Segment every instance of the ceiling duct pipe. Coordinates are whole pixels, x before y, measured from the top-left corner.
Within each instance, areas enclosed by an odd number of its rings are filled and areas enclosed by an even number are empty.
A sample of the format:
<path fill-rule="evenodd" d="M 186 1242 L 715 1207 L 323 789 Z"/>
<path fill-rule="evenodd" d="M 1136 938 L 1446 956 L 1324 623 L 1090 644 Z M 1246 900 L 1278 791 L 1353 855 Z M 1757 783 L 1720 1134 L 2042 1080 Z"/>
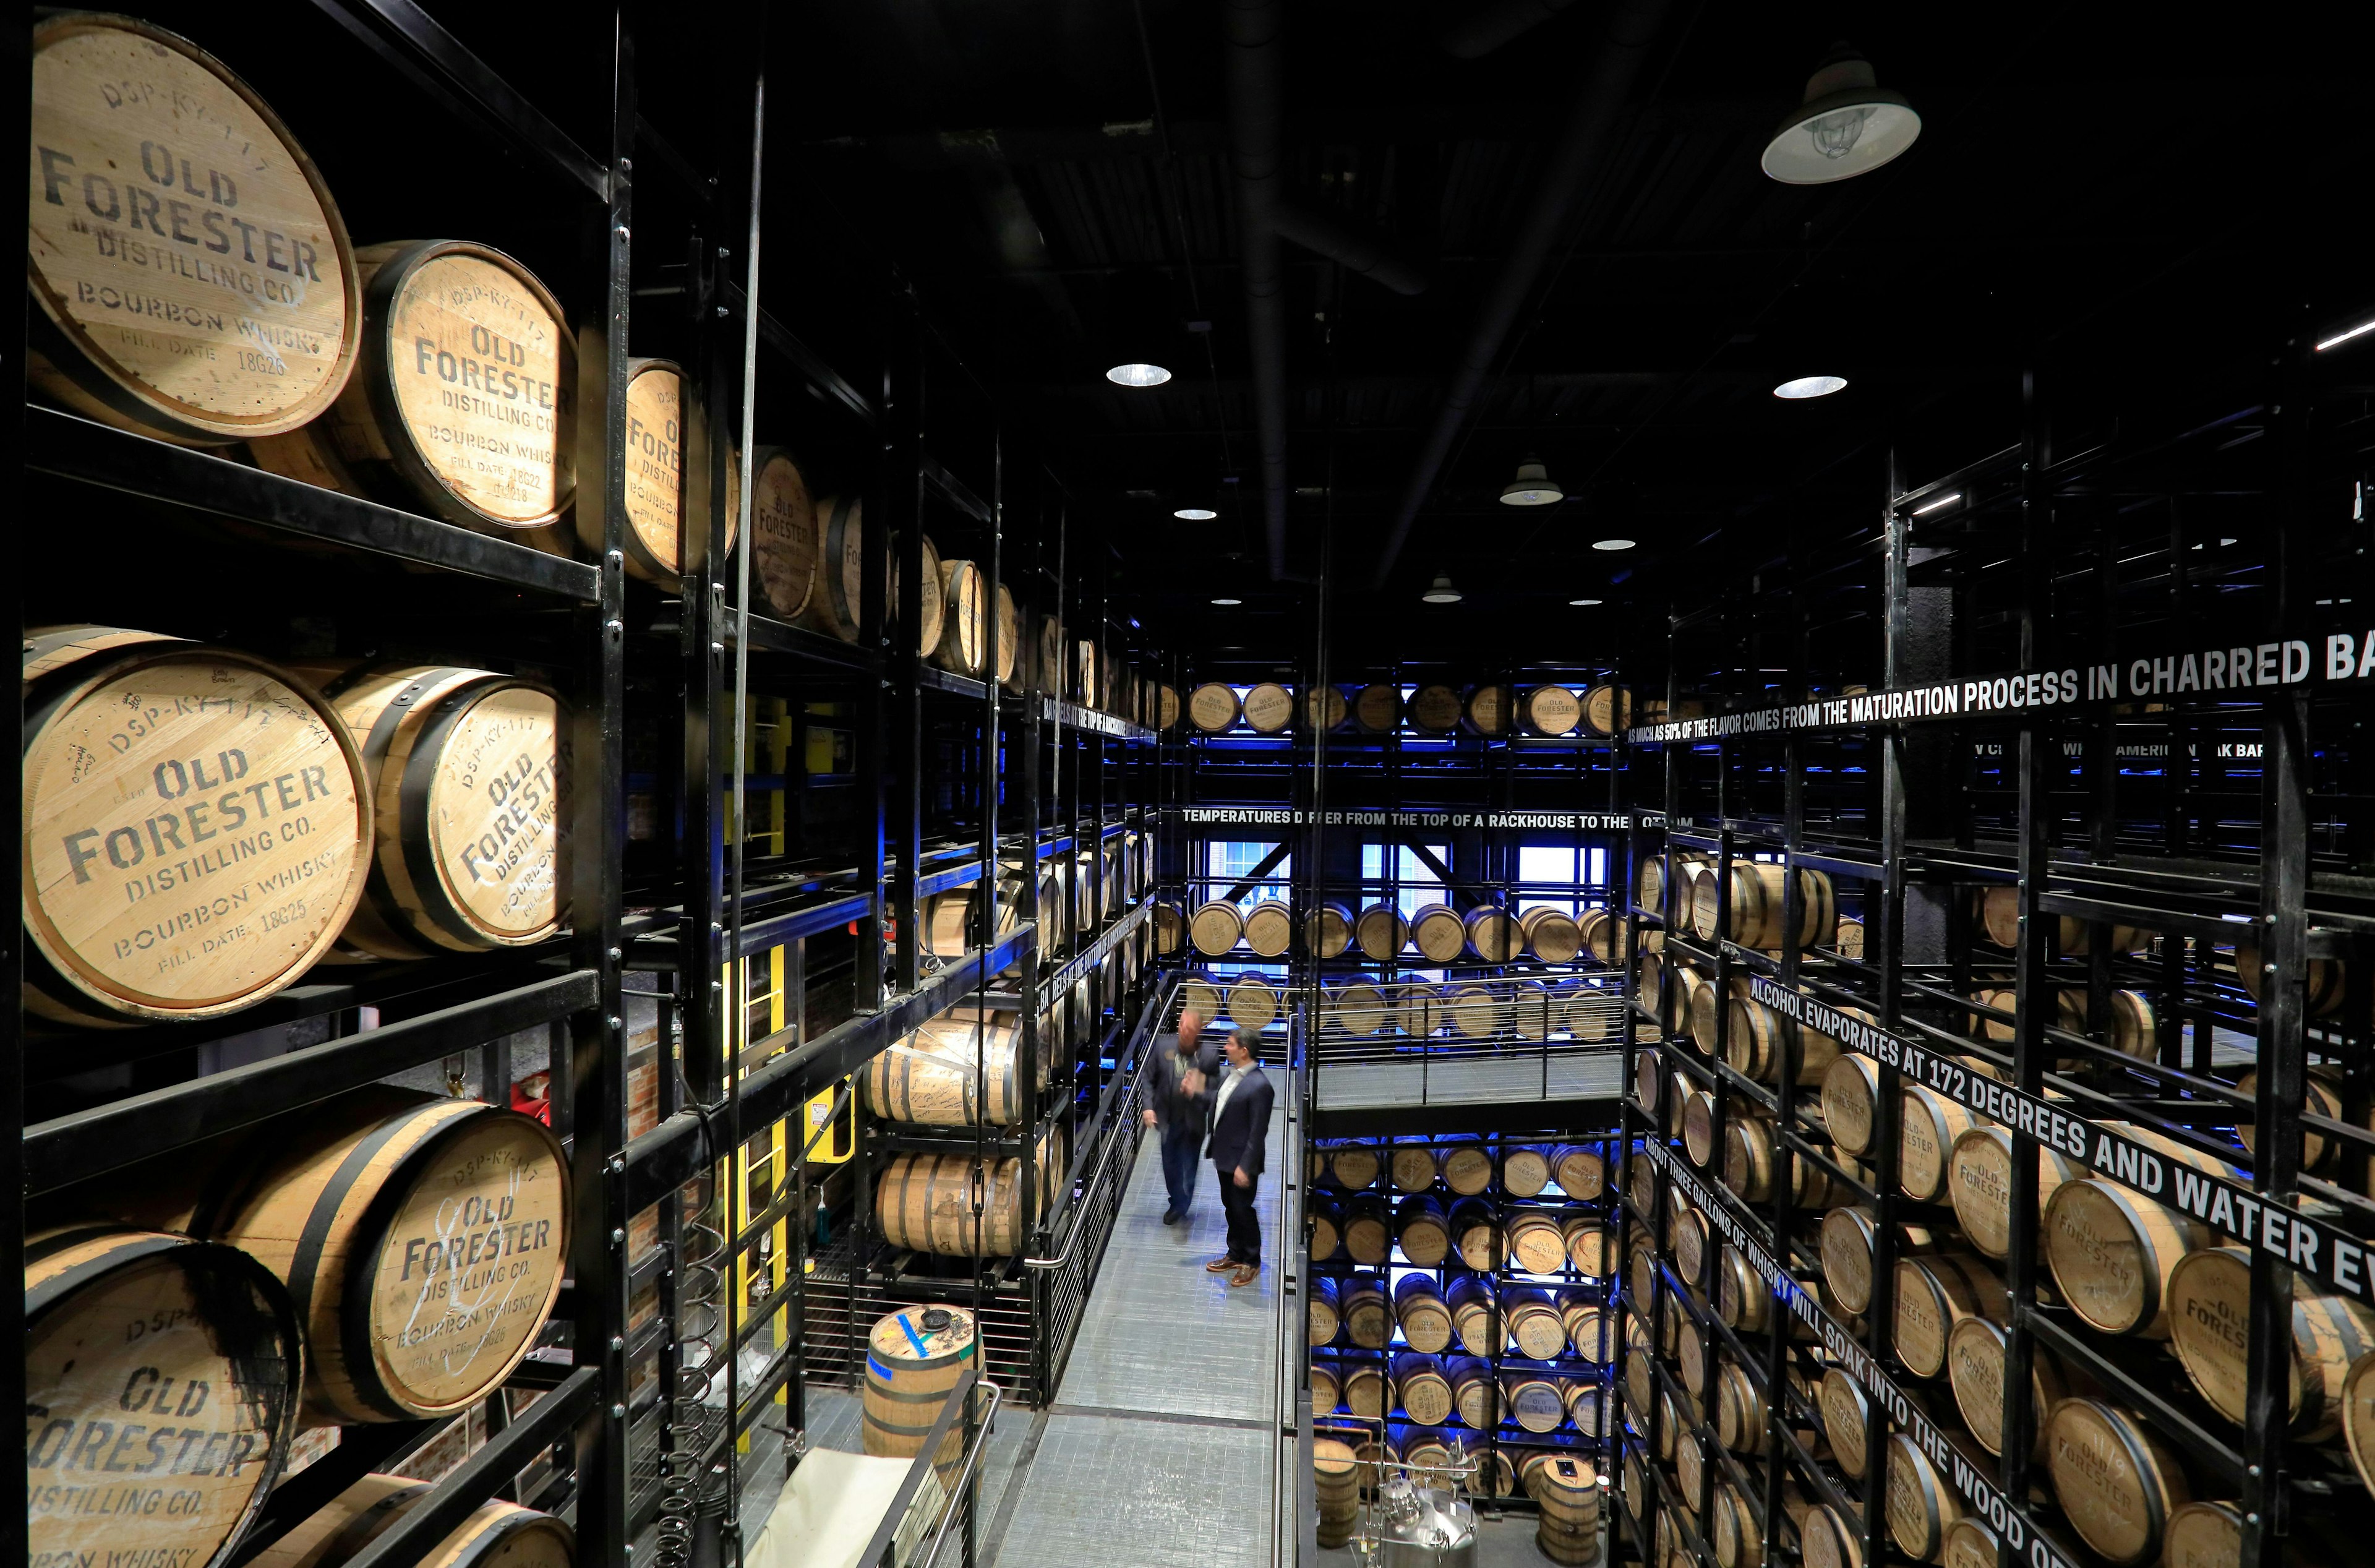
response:
<path fill-rule="evenodd" d="M 1566 10 L 1574 0 L 1497 0 L 1443 26 L 1437 40 L 1447 52 L 1461 59 L 1474 59 L 1489 54 L 1521 34 Z"/>
<path fill-rule="evenodd" d="M 1430 280 L 1425 268 L 1396 252 L 1382 238 L 1369 234 L 1329 213 L 1289 200 L 1281 200 L 1275 215 L 1278 230 L 1284 239 L 1341 265 L 1348 271 L 1368 278 L 1399 294 L 1413 297 L 1424 291 Z"/>
<path fill-rule="evenodd" d="M 1257 442 L 1270 579 L 1279 582 L 1285 572 L 1287 485 L 1285 419 L 1285 301 L 1278 218 L 1283 197 L 1284 0 L 1223 0 L 1231 163 L 1237 195 L 1242 274 L 1250 343 Z"/>
<path fill-rule="evenodd" d="M 1606 35 L 1582 86 L 1562 137 L 1552 154 L 1510 255 L 1478 312 L 1473 328 L 1449 379 L 1438 415 L 1419 453 L 1379 556 L 1373 585 L 1384 587 L 1420 510 L 1424 506 L 1518 314 L 1530 299 L 1587 176 L 1600 159 L 1648 55 L 1665 9 L 1666 0 L 1617 0 L 1608 13 Z"/>

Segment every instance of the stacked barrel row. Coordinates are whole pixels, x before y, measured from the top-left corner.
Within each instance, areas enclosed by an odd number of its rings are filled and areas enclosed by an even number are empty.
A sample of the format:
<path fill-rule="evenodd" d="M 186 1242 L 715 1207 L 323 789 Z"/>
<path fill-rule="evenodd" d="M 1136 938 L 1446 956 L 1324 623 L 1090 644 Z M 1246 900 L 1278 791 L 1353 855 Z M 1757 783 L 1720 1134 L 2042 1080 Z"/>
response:
<path fill-rule="evenodd" d="M 29 1516 L 33 1553 L 44 1561 L 174 1553 L 209 1562 L 248 1528 L 289 1462 L 300 1431 L 467 1416 L 542 1340 L 570 1256 L 571 1181 L 563 1147 L 538 1120 L 479 1102 L 374 1086 L 146 1161 L 41 1201 L 25 1254 Z M 542 1516 L 491 1504 L 459 1532 L 495 1539 Z M 362 1500 L 387 1521 L 419 1499 L 399 1483 Z M 567 1531 L 513 1544 L 551 1564 L 568 1561 Z M 332 1503 L 317 1547 L 358 1510 Z M 331 1556 L 305 1561 L 342 1562 L 369 1539 L 368 1532 Z M 124 1505 L 94 1509 L 86 1501 L 103 1487 Z"/>
<path fill-rule="evenodd" d="M 1320 1003 L 1321 1029 L 1332 1036 L 1405 1038 L 1411 1041 L 1567 1038 L 1584 1043 L 1611 1043 L 1621 1038 L 1622 995 L 1606 984 L 1580 980 L 1552 985 L 1527 980 L 1479 980 L 1449 983 L 1355 983 L 1324 988 Z M 1191 970 L 1181 985 L 1180 1010 L 1237 1027 L 1266 1028 L 1301 1003 L 1301 995 L 1278 977 L 1250 972 L 1227 980 Z"/>
<path fill-rule="evenodd" d="M 1417 684 L 1407 694 L 1394 684 L 1316 687 L 1302 694 L 1284 683 L 1261 681 L 1243 688 L 1212 681 L 1194 688 L 1187 698 L 1186 717 L 1194 730 L 1210 736 L 1242 729 L 1264 736 L 1297 730 L 1327 732 L 1345 730 L 1379 737 L 1407 730 L 1428 736 L 1471 735 L 1495 739 L 1522 734 L 1546 737 L 1577 735 L 1608 737 L 1635 722 L 1636 703 L 1625 688 L 1606 683 L 1580 687 L 1553 683 L 1523 687 L 1491 682 L 1467 687 L 1440 683 Z M 1664 715 L 1663 700 L 1647 700 L 1639 709 L 1652 719 Z"/>
<path fill-rule="evenodd" d="M 1424 904 L 1406 914 L 1393 902 L 1377 902 L 1354 911 L 1349 902 L 1327 902 L 1298 920 L 1292 904 L 1265 889 L 1248 907 L 1225 897 L 1209 900 L 1188 912 L 1167 901 L 1157 904 L 1158 949 L 1168 956 L 1188 947 L 1211 959 L 1246 951 L 1258 960 L 1278 960 L 1291 954 L 1333 961 L 1354 953 L 1370 963 L 1410 962 L 1432 967 L 1471 962 L 1502 964 L 1530 957 L 1547 964 L 1566 965 L 1587 957 L 1604 966 L 1620 961 L 1623 934 L 1622 914 L 1590 907 L 1577 914 L 1547 903 L 1518 909 L 1489 897 L 1459 908 L 1440 902 Z"/>
<path fill-rule="evenodd" d="M 1038 862 L 1036 888 L 1028 887 L 1024 860 L 1020 854 L 1001 855 L 995 881 L 975 880 L 924 898 L 919 908 L 925 951 L 939 957 L 956 958 L 1011 935 L 1022 920 L 1025 894 L 1035 898 L 1039 961 L 1046 968 L 1063 962 L 1072 938 L 1091 939 L 1105 921 L 1138 906 L 1147 894 L 1152 879 L 1152 839 L 1134 829 L 1106 836 L 1100 847 L 1043 855 Z M 1152 915 L 1130 942 L 1128 960 L 1135 973 L 1153 958 L 1158 935 Z M 989 929 L 988 903 L 995 898 L 996 930 Z"/>
<path fill-rule="evenodd" d="M 1552 1441 L 1596 1455 L 1615 1344 L 1607 1295 L 1616 1258 L 1608 1218 L 1605 1149 L 1596 1144 L 1520 1142 L 1506 1137 L 1317 1141 L 1308 1156 L 1306 1239 L 1314 1276 L 1306 1307 L 1314 1412 L 1358 1419 L 1402 1447 L 1434 1441 L 1472 1455 Z"/>

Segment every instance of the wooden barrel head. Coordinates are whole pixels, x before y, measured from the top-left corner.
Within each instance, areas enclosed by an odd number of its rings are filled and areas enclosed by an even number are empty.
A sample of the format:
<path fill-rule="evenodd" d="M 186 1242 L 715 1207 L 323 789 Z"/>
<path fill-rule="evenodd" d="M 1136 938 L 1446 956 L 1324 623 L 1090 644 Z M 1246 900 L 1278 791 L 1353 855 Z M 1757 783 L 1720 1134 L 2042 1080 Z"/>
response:
<path fill-rule="evenodd" d="M 1602 684 L 1592 687 L 1586 692 L 1582 701 L 1583 722 L 1587 729 L 1594 735 L 1610 736 L 1632 723 L 1632 699 L 1624 688 Z"/>
<path fill-rule="evenodd" d="M 1949 1193 L 1961 1228 L 1973 1246 L 1989 1257 L 2002 1260 L 2009 1255 L 2011 1223 L 2012 1133 L 2000 1124 L 1987 1123 L 1967 1128 L 1956 1137 L 1951 1151 L 1948 1173 Z M 2038 1194 L 2042 1206 L 2063 1181 L 2082 1173 L 2055 1150 L 2039 1148 Z"/>
<path fill-rule="evenodd" d="M 1863 1568 L 1861 1527 L 1831 1504 L 1825 1503 L 1810 1508 L 1801 1525 L 1801 1560 L 1805 1568 Z"/>
<path fill-rule="evenodd" d="M 1354 696 L 1352 705 L 1353 716 L 1359 728 L 1369 734 L 1387 734 L 1400 727 L 1401 717 L 1401 698 L 1398 688 L 1388 684 L 1377 683 L 1362 687 Z"/>
<path fill-rule="evenodd" d="M 1826 1129 L 1837 1146 L 1849 1154 L 1861 1155 L 1870 1153 L 1876 1116 L 1877 1067 L 1869 1057 L 1845 1054 L 1835 1060 L 1825 1075 L 1820 1094 Z"/>
<path fill-rule="evenodd" d="M 266 1270 L 234 1249 L 165 1234 L 77 1227 L 32 1236 L 25 1248 L 28 1527 L 30 1562 L 168 1562 L 206 1568 L 224 1556 L 278 1478 L 296 1424 L 302 1340 L 285 1291 Z"/>
<path fill-rule="evenodd" d="M 1582 703 L 1576 692 L 1564 686 L 1550 685 L 1533 688 L 1524 696 L 1522 710 L 1526 725 L 1536 734 L 1551 737 L 1566 736 L 1573 732 L 1582 719 Z"/>
<path fill-rule="evenodd" d="M 1481 736 L 1495 737 L 1508 734 L 1515 701 L 1513 690 L 1506 685 L 1489 683 L 1476 688 L 1469 694 L 1466 705 L 1466 718 L 1470 727 Z"/>
<path fill-rule="evenodd" d="M 628 525 L 621 535 L 629 573 L 667 586 L 673 585 L 681 568 L 684 489 L 685 402 L 682 371 L 675 362 L 660 360 L 630 360 L 622 437 L 625 458 L 624 502 Z M 728 490 L 725 510 L 725 554 L 732 554 L 738 526 L 738 464 L 727 462 Z M 579 513 L 590 527 L 590 509 Z M 692 519 L 693 525 L 704 525 L 707 519 Z"/>
<path fill-rule="evenodd" d="M 2066 1182 L 2056 1190 L 2043 1215 L 2047 1260 L 2065 1302 L 2090 1326 L 2103 1332 L 2160 1338 L 2168 1337 L 2167 1285 L 2170 1272 L 2187 1252 L 2209 1244 L 2209 1232 L 2155 1201 L 2090 1179 Z"/>
<path fill-rule="evenodd" d="M 41 961 L 28 966 L 26 1008 L 56 1022 L 206 1019 L 234 1011 L 281 990 L 329 950 L 360 894 L 368 870 L 370 784 L 354 741 L 329 705 L 284 671 L 244 653 L 169 642 L 126 643 L 113 629 L 38 629 L 27 637 L 27 673 L 49 672 L 28 688 L 23 749 L 23 924 Z"/>
<path fill-rule="evenodd" d="M 1241 716 L 1240 701 L 1235 691 L 1225 684 L 1212 682 L 1197 686 L 1189 695 L 1188 709 L 1188 719 L 1199 731 L 1210 734 L 1221 733 L 1234 727 Z"/>
<path fill-rule="evenodd" d="M 81 412 L 190 442 L 222 442 L 291 430 L 323 414 L 346 383 L 356 361 L 362 313 L 349 238 L 320 172 L 269 107 L 219 61 L 179 36 L 129 18 L 69 11 L 41 19 L 33 29 L 29 282 L 38 305 L 32 384 Z"/>
<path fill-rule="evenodd" d="M 1965 1514 L 1948 1526 L 1939 1562 L 1942 1568 L 1996 1568 L 2000 1561 L 1999 1544 L 1994 1535 L 1976 1518 Z M 2184 1568 L 2208 1568 L 2207 1564 L 2187 1564 Z"/>
<path fill-rule="evenodd" d="M 1861 1314 L 1871 1302 L 1873 1242 L 1873 1227 L 1871 1214 L 1858 1208 L 1841 1208 L 1827 1212 L 1819 1230 L 1819 1250 L 1824 1279 L 1843 1307 L 1850 1314 Z"/>
<path fill-rule="evenodd" d="M 1975 1315 L 1956 1321 L 1948 1334 L 1946 1368 L 1955 1399 L 1975 1441 L 1991 1454 L 2001 1455 L 2003 1437 L 2003 1382 L 2007 1336 L 2003 1325 Z M 2060 1364 L 2046 1348 L 2032 1345 L 2032 1408 L 2037 1433 L 2035 1456 L 2041 1459 L 2046 1453 L 2044 1416 L 2068 1390 Z"/>
<path fill-rule="evenodd" d="M 1329 902 L 1322 905 L 1306 920 L 1306 940 L 1307 949 L 1319 959 L 1340 958 L 1350 947 L 1353 939 L 1353 918 L 1349 910 L 1340 903 Z"/>
<path fill-rule="evenodd" d="M 1293 940 L 1293 924 L 1288 906 L 1276 899 L 1263 899 L 1246 913 L 1243 922 L 1244 937 L 1247 945 L 1258 957 L 1277 958 L 1285 954 Z"/>
<path fill-rule="evenodd" d="M 1261 734 L 1278 734 L 1289 727 L 1294 720 L 1294 703 L 1293 695 L 1283 685 L 1263 681 L 1249 688 L 1243 701 L 1243 716 L 1247 725 Z"/>
<path fill-rule="evenodd" d="M 1462 711 L 1461 697 L 1456 688 L 1439 683 L 1430 683 L 1417 688 L 1409 701 L 1407 714 L 1412 727 L 1431 734 L 1447 734 L 1459 726 Z"/>
<path fill-rule="evenodd" d="M 1890 1533 L 1900 1548 L 1916 1562 L 1936 1562 L 1944 1552 L 1946 1530 L 1962 1514 L 1957 1493 L 1944 1482 L 1927 1453 L 1906 1432 L 1895 1432 L 1888 1439 L 1884 1504 Z"/>
<path fill-rule="evenodd" d="M 1465 950 L 1467 940 L 1465 925 L 1458 914 L 1446 905 L 1432 904 L 1420 907 L 1411 921 L 1412 935 L 1422 954 L 1434 964 L 1446 964 L 1457 961 Z"/>
<path fill-rule="evenodd" d="M 1243 914 L 1235 903 L 1215 900 L 1199 906 L 1188 922 L 1188 936 L 1197 950 L 1209 956 L 1221 956 L 1235 948 L 1244 929 Z"/>
<path fill-rule="evenodd" d="M 1346 721 L 1349 710 L 1342 690 L 1333 685 L 1313 687 L 1305 695 L 1305 722 L 1317 732 L 1326 733 L 1340 728 Z"/>
<path fill-rule="evenodd" d="M 2192 1502 L 2175 1509 L 2170 1515 L 2165 1538 L 2163 1562 L 2166 1568 L 2239 1568 L 2242 1555 L 2244 1522 L 2239 1505 L 2231 1503 Z M 2287 1552 L 2281 1561 L 2292 1564 L 2295 1556 Z M 1992 1568 L 1995 1560 L 1991 1551 L 1987 1568 Z M 1950 1561 L 1946 1568 L 1960 1568 Z"/>
<path fill-rule="evenodd" d="M 761 607 L 778 619 L 792 622 L 807 614 L 817 585 L 818 548 L 815 504 L 800 469 L 789 452 L 780 447 L 760 447 L 752 454 L 751 575 Z"/>
<path fill-rule="evenodd" d="M 1232 1024 L 1238 1028 L 1258 1031 L 1265 1029 L 1277 1020 L 1280 1011 L 1279 995 L 1268 982 L 1254 976 L 1246 976 L 1232 985 L 1228 993 L 1227 1012 Z"/>
<path fill-rule="evenodd" d="M 1396 957 L 1408 941 L 1407 923 L 1398 908 L 1390 903 L 1381 902 L 1370 905 L 1362 911 L 1354 924 L 1354 938 L 1364 954 L 1374 961 L 1383 962 Z"/>
<path fill-rule="evenodd" d="M 2073 1527 L 2087 1546 L 2120 1568 L 2140 1568 L 2159 1559 L 2169 1515 L 2191 1497 L 2184 1475 L 2169 1447 L 2134 1414 L 2096 1399 L 2076 1397 L 2062 1400 L 2047 1417 L 2048 1447 L 2047 1467 L 2057 1497 Z"/>
<path fill-rule="evenodd" d="M 1835 1366 L 1825 1373 L 1819 1384 L 1816 1404 L 1827 1439 L 1841 1469 L 1850 1477 L 1861 1477 L 1867 1463 L 1866 1432 L 1871 1415 L 1868 1398 L 1860 1384 L 1845 1370 Z"/>

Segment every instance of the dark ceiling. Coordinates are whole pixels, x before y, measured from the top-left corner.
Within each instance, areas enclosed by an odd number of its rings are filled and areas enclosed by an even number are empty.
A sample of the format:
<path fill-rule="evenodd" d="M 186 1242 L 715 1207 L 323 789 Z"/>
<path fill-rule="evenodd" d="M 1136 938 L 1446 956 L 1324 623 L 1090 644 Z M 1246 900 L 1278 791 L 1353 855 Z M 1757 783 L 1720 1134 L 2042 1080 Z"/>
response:
<path fill-rule="evenodd" d="M 1454 366 L 1526 220 L 1542 207 L 1543 167 L 1607 46 L 1611 6 L 1577 0 L 1479 59 L 1456 58 L 1441 40 L 1490 1 L 1289 0 L 1284 51 L 1283 180 L 1290 198 L 1372 235 L 1424 274 L 1424 291 L 1404 296 L 1291 242 L 1283 245 L 1287 583 L 1270 582 L 1220 0 L 825 0 L 777 9 L 771 43 L 766 241 L 771 299 L 831 299 L 872 261 L 893 262 L 989 394 L 933 411 L 952 451 L 988 406 L 1026 430 L 1070 490 L 1072 525 L 1109 538 L 1131 604 L 1188 643 L 1289 656 L 1308 642 L 1310 589 L 1325 533 L 1347 621 L 1447 649 L 1504 638 L 1526 659 L 1602 655 L 1614 639 L 1647 634 L 1696 583 L 1761 560 L 1774 538 L 1875 527 L 1892 447 L 1908 485 L 2017 439 L 2022 371 L 2031 368 L 2064 430 L 2161 406 L 2245 402 L 2283 337 L 2375 299 L 2363 278 L 2368 18 L 2328 6 L 2226 7 L 2212 27 L 2114 6 L 1667 6 L 1533 285 L 1381 591 L 1370 586 Z M 1757 154 L 1835 40 L 1850 40 L 1924 117 L 1920 142 L 1890 167 L 1827 187 L 1784 187 L 1760 172 Z M 1554 509 L 1504 508 L 1496 496 L 1525 456 L 1539 455 L 1569 493 Z M 778 303 L 786 316 L 859 352 L 870 315 Z M 1848 391 L 1815 402 L 1776 400 L 1777 382 L 1819 370 L 1849 377 Z M 1168 365 L 1167 386 L 1124 390 L 1100 373 L 1123 359 Z M 1422 609 L 1418 591 L 1442 570 L 1469 595 L 1456 609 Z M 1217 523 L 1174 523 L 1172 508 L 1214 504 Z M 1612 534 L 1639 540 L 1627 553 L 1589 548 Z"/>

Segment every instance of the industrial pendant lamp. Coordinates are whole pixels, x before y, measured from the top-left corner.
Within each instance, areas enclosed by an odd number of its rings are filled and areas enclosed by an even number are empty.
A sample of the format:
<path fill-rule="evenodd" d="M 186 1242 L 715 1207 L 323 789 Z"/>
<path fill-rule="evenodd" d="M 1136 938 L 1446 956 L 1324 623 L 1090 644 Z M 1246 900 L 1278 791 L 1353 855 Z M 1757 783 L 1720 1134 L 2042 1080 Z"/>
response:
<path fill-rule="evenodd" d="M 1464 596 L 1453 585 L 1446 573 L 1438 572 L 1428 588 L 1422 595 L 1423 603 L 1443 605 L 1459 603 Z"/>
<path fill-rule="evenodd" d="M 1802 105 L 1784 122 L 1764 152 L 1760 165 L 1768 176 L 1786 184 L 1817 184 L 1841 181 L 1883 166 L 1908 149 L 1920 132 L 1920 118 L 1901 94 L 1877 87 L 1874 69 L 1860 53 L 1842 42 L 1810 77 Z"/>
<path fill-rule="evenodd" d="M 1553 504 L 1564 499 L 1564 491 L 1557 482 L 1547 476 L 1545 466 L 1538 459 L 1529 458 L 1518 466 L 1516 477 L 1502 491 L 1499 500 L 1505 504 L 1516 506 L 1534 506 Z"/>

